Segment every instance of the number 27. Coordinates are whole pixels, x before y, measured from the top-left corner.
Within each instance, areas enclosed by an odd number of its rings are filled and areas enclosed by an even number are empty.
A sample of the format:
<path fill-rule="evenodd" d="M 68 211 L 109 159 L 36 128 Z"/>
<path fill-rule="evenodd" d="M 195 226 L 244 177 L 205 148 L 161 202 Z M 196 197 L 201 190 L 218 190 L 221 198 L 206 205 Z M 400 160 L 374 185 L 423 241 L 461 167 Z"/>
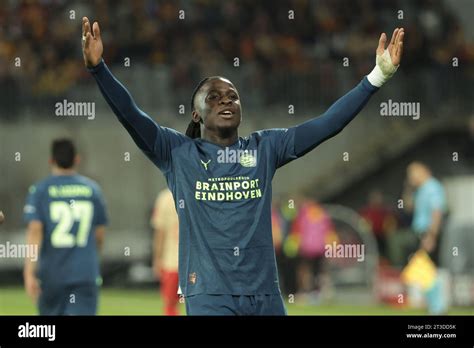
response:
<path fill-rule="evenodd" d="M 51 235 L 51 243 L 53 247 L 60 248 L 75 247 L 73 246 L 85 247 L 88 241 L 88 237 L 91 226 L 93 211 L 93 204 L 89 201 L 74 201 L 74 204 L 69 205 L 67 202 L 61 201 L 55 201 L 50 204 L 50 217 L 52 221 L 57 223 L 57 224 Z M 79 221 L 77 237 L 70 233 L 75 221 Z"/>

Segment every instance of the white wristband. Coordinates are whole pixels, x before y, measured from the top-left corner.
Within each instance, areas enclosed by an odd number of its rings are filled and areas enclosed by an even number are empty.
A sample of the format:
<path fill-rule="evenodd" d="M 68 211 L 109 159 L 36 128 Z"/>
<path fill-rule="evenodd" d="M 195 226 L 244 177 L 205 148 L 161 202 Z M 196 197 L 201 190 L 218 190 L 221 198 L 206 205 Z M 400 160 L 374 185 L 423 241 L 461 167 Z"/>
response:
<path fill-rule="evenodd" d="M 390 55 L 387 49 L 385 49 L 384 54 L 376 56 L 376 65 L 372 71 L 367 75 L 367 78 L 372 85 L 376 87 L 380 87 L 394 75 L 398 68 L 398 66 L 393 65 Z"/>

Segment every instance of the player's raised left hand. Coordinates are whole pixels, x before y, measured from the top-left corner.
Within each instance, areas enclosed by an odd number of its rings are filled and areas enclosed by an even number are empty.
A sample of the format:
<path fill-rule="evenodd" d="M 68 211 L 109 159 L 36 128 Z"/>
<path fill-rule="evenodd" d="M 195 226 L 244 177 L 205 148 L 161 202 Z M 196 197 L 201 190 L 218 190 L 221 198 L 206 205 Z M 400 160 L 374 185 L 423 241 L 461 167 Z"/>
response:
<path fill-rule="evenodd" d="M 396 28 L 393 33 L 390 41 L 387 47 L 387 35 L 383 32 L 379 39 L 379 43 L 376 52 L 376 65 L 372 72 L 367 77 L 369 81 L 373 86 L 380 87 L 394 75 L 400 64 L 403 52 L 404 30 L 403 28 Z"/>
<path fill-rule="evenodd" d="M 382 33 L 379 40 L 379 44 L 376 51 L 376 56 L 383 56 L 386 49 L 390 57 L 391 62 L 394 66 L 398 66 L 400 64 L 403 51 L 404 28 L 396 28 L 393 33 L 389 44 L 387 48 L 385 48 L 387 41 L 387 37 L 385 33 Z"/>

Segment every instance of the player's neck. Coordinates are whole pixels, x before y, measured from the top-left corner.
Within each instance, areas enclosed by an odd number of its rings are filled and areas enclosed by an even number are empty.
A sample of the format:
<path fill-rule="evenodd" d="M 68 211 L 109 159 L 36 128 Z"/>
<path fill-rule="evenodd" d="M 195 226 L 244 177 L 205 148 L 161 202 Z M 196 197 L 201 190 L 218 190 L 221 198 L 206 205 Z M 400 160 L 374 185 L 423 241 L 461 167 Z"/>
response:
<path fill-rule="evenodd" d="M 52 170 L 52 174 L 57 176 L 64 175 L 76 175 L 76 171 L 74 168 L 68 169 L 61 168 L 57 167 L 53 167 Z"/>
<path fill-rule="evenodd" d="M 235 130 L 231 133 L 227 134 L 222 134 L 216 133 L 208 132 L 207 133 L 205 129 L 203 132 L 202 139 L 220 146 L 226 147 L 231 145 L 235 143 L 238 139 L 238 132 L 239 131 Z"/>

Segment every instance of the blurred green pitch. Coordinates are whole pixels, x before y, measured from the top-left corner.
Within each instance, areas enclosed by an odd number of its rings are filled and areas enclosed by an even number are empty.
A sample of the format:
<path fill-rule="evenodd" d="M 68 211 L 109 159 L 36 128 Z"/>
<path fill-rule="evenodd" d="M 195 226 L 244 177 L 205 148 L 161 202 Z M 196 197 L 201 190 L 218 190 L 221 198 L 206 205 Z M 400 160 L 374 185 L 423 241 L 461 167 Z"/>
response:
<path fill-rule="evenodd" d="M 158 290 L 143 290 L 106 288 L 101 290 L 99 309 L 99 315 L 162 315 L 162 304 Z M 305 305 L 287 304 L 288 315 L 425 315 L 426 311 L 413 309 L 399 309 L 381 305 L 365 306 L 354 306 L 334 304 L 316 305 Z M 5 288 L 0 288 L 0 315 L 34 315 L 37 313 L 35 307 L 26 295 L 23 289 L 18 287 L 7 287 Z M 452 308 L 449 313 L 451 315 L 474 315 L 474 308 L 469 308 Z M 185 309 L 184 305 L 180 305 L 181 314 L 185 314 Z"/>

